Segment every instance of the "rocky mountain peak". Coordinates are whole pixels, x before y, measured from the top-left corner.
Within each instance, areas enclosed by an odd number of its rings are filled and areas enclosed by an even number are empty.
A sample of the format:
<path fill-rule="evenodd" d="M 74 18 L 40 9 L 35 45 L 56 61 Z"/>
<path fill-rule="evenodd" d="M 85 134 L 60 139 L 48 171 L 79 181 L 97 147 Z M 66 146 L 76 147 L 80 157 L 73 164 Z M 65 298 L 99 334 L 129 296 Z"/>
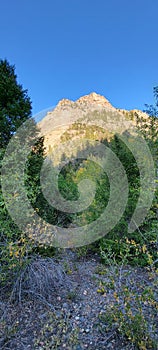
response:
<path fill-rule="evenodd" d="M 141 122 L 145 121 L 149 118 L 146 114 L 141 111 L 136 110 L 130 111 L 115 108 L 111 104 L 105 97 L 95 92 L 91 92 L 90 94 L 85 95 L 74 101 L 65 98 L 59 101 L 57 105 L 53 110 L 48 112 L 44 118 L 37 124 L 41 130 L 41 135 L 45 137 L 44 144 L 47 151 L 56 143 L 60 144 L 61 140 L 61 136 L 75 123 L 79 121 L 90 125 L 89 117 L 102 114 L 106 121 L 105 125 L 107 130 L 116 130 L 116 126 L 120 127 L 119 132 L 123 130 L 127 130 L 131 124 L 136 125 L 137 119 L 137 114 L 141 121 Z M 73 139 L 75 130 L 72 128 L 71 133 L 69 130 L 70 135 Z"/>
<path fill-rule="evenodd" d="M 83 96 L 79 98 L 76 102 L 76 103 L 85 104 L 98 105 L 104 107 L 112 107 L 112 106 L 108 100 L 103 96 L 99 94 L 95 93 L 97 92 L 93 92 L 88 95 Z"/>
<path fill-rule="evenodd" d="M 71 106 L 74 102 L 68 99 L 65 98 L 61 100 L 58 102 L 56 109 L 57 107 L 58 109 L 66 106 Z"/>
<path fill-rule="evenodd" d="M 91 107 L 89 108 L 96 106 L 94 107 L 110 108 L 110 109 L 114 107 L 110 104 L 110 103 L 105 97 L 101 95 L 96 93 L 97 92 L 92 92 L 91 94 L 85 95 L 81 97 L 75 101 L 70 100 L 65 98 L 59 101 L 56 107 L 56 110 L 60 110 L 69 108 L 70 107 L 75 107 L 79 108 L 83 106 L 86 107 Z"/>

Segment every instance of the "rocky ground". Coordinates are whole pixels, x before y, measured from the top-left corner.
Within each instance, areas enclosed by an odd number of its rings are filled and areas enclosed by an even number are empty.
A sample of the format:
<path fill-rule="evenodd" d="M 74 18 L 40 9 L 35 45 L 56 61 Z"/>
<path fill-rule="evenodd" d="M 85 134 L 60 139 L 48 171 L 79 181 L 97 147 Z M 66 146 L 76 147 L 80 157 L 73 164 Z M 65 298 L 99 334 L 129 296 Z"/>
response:
<path fill-rule="evenodd" d="M 133 302 L 129 296 L 132 310 L 136 312 L 140 302 L 135 299 L 134 295 L 142 296 L 145 290 L 148 295 L 152 291 L 151 302 L 144 301 L 142 305 L 143 315 L 150 325 L 149 330 L 151 336 L 158 344 L 158 323 L 156 307 L 158 299 L 157 290 L 157 274 L 145 268 L 134 268 L 127 266 L 106 266 L 102 264 L 98 255 L 88 256 L 87 255 L 79 257 L 75 251 L 69 250 L 61 251 L 55 258 L 45 260 L 38 258 L 29 270 L 29 273 L 37 273 L 38 278 L 33 289 L 30 285 L 26 287 L 31 291 L 36 290 L 35 295 L 31 297 L 31 293 L 26 292 L 21 288 L 18 293 L 21 293 L 17 303 L 17 296 L 8 302 L 3 299 L 0 304 L 1 314 L 1 323 L 0 330 L 1 334 L 0 347 L 3 350 L 50 350 L 58 349 L 77 350 L 82 350 L 87 349 L 94 350 L 109 349 L 125 350 L 148 349 L 158 349 L 156 345 L 139 345 L 133 340 L 121 331 L 121 323 L 124 318 L 119 320 L 114 314 L 116 309 L 115 304 L 122 310 L 122 315 L 124 315 L 128 298 L 127 291 L 133 296 Z M 61 269 L 61 279 L 60 283 L 56 282 L 55 288 L 52 286 L 48 294 L 47 285 L 50 276 L 47 272 L 51 273 L 51 260 Z M 43 277 L 39 278 L 38 271 L 40 267 L 40 272 Z M 125 302 L 123 293 L 126 293 L 127 298 Z M 23 280 L 21 280 L 21 285 L 25 285 Z M 130 321 L 127 320 L 126 327 Z M 153 321 L 155 326 L 151 326 Z"/>

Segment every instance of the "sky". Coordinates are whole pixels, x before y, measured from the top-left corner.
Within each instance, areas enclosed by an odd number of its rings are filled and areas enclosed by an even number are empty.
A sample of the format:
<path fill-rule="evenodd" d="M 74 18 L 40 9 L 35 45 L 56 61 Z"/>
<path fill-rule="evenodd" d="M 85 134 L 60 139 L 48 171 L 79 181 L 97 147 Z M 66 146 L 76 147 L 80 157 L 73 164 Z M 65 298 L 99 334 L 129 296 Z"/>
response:
<path fill-rule="evenodd" d="M 32 101 L 33 115 L 43 110 L 52 108 L 63 98 L 75 100 L 84 95 L 94 91 L 106 97 L 115 107 L 127 109 L 144 109 L 144 103 L 153 103 L 153 87 L 158 85 L 158 0 L 134 0 L 130 1 L 124 0 L 57 0 L 0 0 L 0 58 L 8 60 L 10 64 L 15 65 L 18 82 L 26 89 Z"/>

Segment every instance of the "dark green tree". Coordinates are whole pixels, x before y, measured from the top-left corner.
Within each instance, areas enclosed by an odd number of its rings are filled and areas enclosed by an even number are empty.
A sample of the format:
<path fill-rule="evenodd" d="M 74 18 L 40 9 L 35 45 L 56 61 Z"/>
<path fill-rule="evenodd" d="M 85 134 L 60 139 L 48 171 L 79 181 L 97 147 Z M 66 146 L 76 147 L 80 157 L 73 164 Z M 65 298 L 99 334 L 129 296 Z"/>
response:
<path fill-rule="evenodd" d="M 145 104 L 145 108 L 144 112 L 146 112 L 149 116 L 150 117 L 148 123 L 148 124 L 141 126 L 141 130 L 143 134 L 147 141 L 150 148 L 155 162 L 155 167 L 158 175 L 158 172 L 158 128 L 158 86 L 156 87 L 154 87 L 153 91 L 155 100 L 155 104 L 153 105 L 151 105 Z"/>
<path fill-rule="evenodd" d="M 20 126 L 24 125 L 24 127 L 14 143 L 15 149 L 5 161 L 8 171 L 13 160 L 17 158 L 16 141 L 20 146 L 21 156 L 23 152 L 23 145 L 27 142 L 28 146 L 30 143 L 30 153 L 26 162 L 26 182 L 30 184 L 26 189 L 31 202 L 35 202 L 35 199 L 40 191 L 40 184 L 39 180 L 40 176 L 40 170 L 43 160 L 44 152 L 43 139 L 40 135 L 35 122 L 31 116 L 31 101 L 25 89 L 18 83 L 16 74 L 15 73 L 15 66 L 9 64 L 8 60 L 0 60 L 0 168 L 1 170 L 2 160 L 4 163 L 4 154 L 7 146 L 12 137 L 16 133 Z M 19 243 L 22 238 L 22 233 L 11 218 L 7 210 L 2 191 L 1 184 L 0 187 L 0 257 L 1 261 L 0 270 L 1 268 L 0 280 L 3 280 L 5 275 L 4 268 L 6 269 L 7 273 L 12 270 L 12 266 L 17 268 L 20 261 L 21 254 L 27 253 L 27 245 Z M 16 178 L 13 184 L 9 178 L 9 170 L 8 173 L 8 184 L 10 180 L 10 188 L 16 189 Z M 29 125 L 23 123 L 28 121 L 30 121 Z M 25 241 L 27 241 L 27 236 Z"/>
<path fill-rule="evenodd" d="M 15 73 L 15 66 L 8 64 L 10 63 L 6 60 L 0 60 L 0 148 L 5 148 L 8 143 L 10 139 L 17 129 L 19 127 L 29 118 L 31 117 L 31 110 L 32 110 L 30 98 L 28 97 L 27 90 L 24 90 L 22 86 L 17 81 L 17 77 Z"/>
<path fill-rule="evenodd" d="M 153 88 L 153 92 L 155 101 L 154 105 L 152 104 L 145 104 L 145 108 L 144 112 L 145 112 L 151 116 L 154 117 L 158 117 L 158 86 L 157 86 Z"/>
<path fill-rule="evenodd" d="M 145 104 L 146 109 L 143 111 L 146 112 L 151 117 L 150 120 L 150 125 L 146 128 L 145 132 L 145 136 L 152 153 L 155 164 L 155 169 L 156 175 L 155 173 L 156 182 L 155 197 L 153 203 L 153 209 L 155 213 L 156 217 L 156 221 L 157 221 L 158 215 L 158 86 L 157 86 L 153 88 L 153 90 L 155 101 L 154 105 L 151 105 Z"/>

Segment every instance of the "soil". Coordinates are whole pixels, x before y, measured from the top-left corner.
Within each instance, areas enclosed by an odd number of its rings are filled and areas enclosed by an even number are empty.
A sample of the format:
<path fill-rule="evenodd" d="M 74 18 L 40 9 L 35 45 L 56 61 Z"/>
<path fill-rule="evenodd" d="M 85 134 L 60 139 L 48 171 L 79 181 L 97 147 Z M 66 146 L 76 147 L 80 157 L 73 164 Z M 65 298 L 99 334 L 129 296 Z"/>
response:
<path fill-rule="evenodd" d="M 0 346 L 1 350 L 52 350 L 56 349 L 77 350 L 99 350 L 103 349 L 112 350 L 135 350 L 139 348 L 124 335 L 119 331 L 117 323 L 113 321 L 111 324 L 108 314 L 110 305 L 116 302 L 116 293 L 120 295 L 123 288 L 128 287 L 130 291 L 136 291 L 138 295 L 141 295 L 145 289 L 152 287 L 156 299 L 158 299 L 157 292 L 157 282 L 156 275 L 147 268 L 137 268 L 129 266 L 107 266 L 103 265 L 98 255 L 80 256 L 73 250 L 64 250 L 53 258 L 56 263 L 58 263 L 65 274 L 69 287 L 60 284 L 59 289 L 55 291 L 52 290 L 52 295 L 49 295 L 49 299 L 32 298 L 28 295 L 19 302 L 9 302 L 4 299 L 0 301 L 1 319 L 0 333 L 1 335 Z M 150 322 L 151 312 L 151 305 L 144 305 L 144 315 Z M 153 335 L 158 343 L 158 321 L 156 311 L 154 317 L 156 328 Z M 135 306 L 133 302 L 133 311 Z"/>

